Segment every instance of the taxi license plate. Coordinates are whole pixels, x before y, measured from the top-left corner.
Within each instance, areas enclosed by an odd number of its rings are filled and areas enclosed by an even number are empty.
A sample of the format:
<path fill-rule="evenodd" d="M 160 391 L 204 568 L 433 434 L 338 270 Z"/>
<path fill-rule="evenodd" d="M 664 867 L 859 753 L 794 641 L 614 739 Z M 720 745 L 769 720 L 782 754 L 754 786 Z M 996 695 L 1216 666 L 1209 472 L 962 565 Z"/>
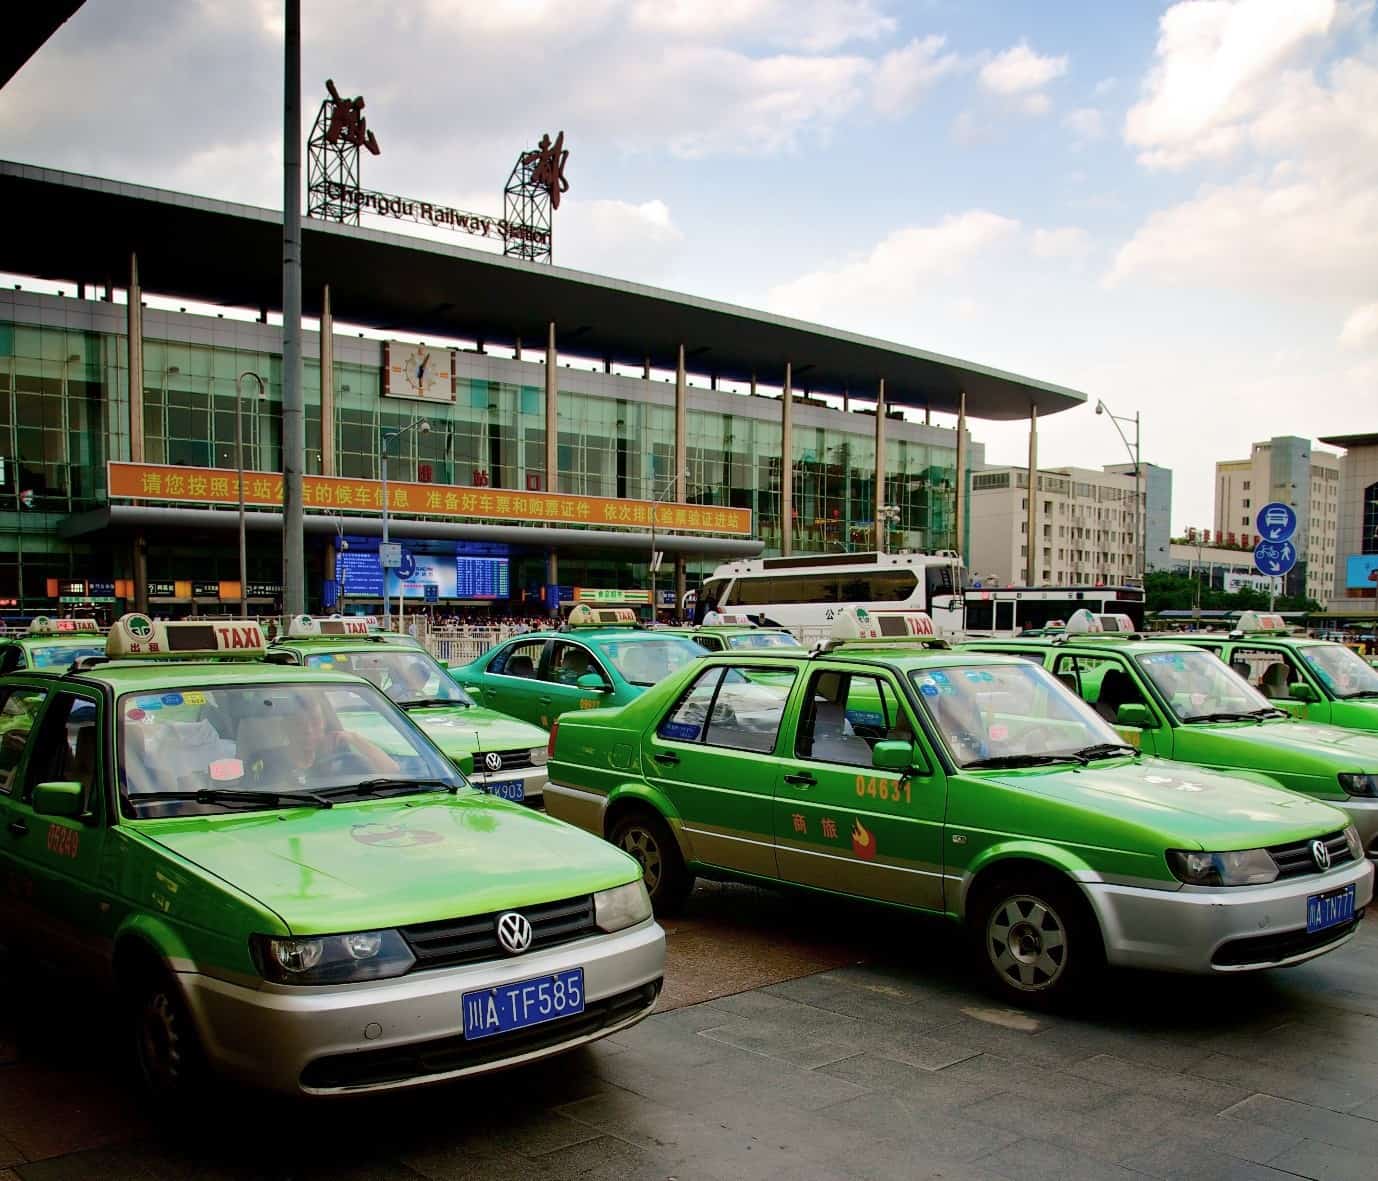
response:
<path fill-rule="evenodd" d="M 1350 885 L 1341 889 L 1322 894 L 1309 896 L 1307 902 L 1307 933 L 1313 933 L 1352 920 L 1355 908 L 1355 885 Z"/>
<path fill-rule="evenodd" d="M 554 974 L 463 993 L 464 1037 L 471 1040 L 494 1035 L 581 1013 L 584 1009 L 584 984 L 582 967 Z"/>
<path fill-rule="evenodd" d="M 520 780 L 510 781 L 488 782 L 481 785 L 483 790 L 500 798 L 514 802 L 522 802 L 524 798 L 524 783 Z"/>

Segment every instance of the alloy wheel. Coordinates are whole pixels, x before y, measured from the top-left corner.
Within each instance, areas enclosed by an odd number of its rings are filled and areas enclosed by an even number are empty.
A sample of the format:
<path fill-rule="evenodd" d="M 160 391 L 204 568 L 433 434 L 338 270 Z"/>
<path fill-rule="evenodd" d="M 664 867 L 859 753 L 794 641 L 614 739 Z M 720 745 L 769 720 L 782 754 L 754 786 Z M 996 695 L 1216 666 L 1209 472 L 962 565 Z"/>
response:
<path fill-rule="evenodd" d="M 654 834 L 637 823 L 625 829 L 621 838 L 620 847 L 634 858 L 642 867 L 645 884 L 648 892 L 654 895 L 660 883 L 663 867 L 661 850 Z"/>
<path fill-rule="evenodd" d="M 1067 936 L 1066 927 L 1061 917 L 1047 901 L 1031 895 L 1015 895 L 1007 898 L 991 911 L 986 930 L 987 953 L 996 971 L 1010 987 L 1027 992 L 1042 992 L 1053 988 L 1062 976 L 1068 964 Z"/>

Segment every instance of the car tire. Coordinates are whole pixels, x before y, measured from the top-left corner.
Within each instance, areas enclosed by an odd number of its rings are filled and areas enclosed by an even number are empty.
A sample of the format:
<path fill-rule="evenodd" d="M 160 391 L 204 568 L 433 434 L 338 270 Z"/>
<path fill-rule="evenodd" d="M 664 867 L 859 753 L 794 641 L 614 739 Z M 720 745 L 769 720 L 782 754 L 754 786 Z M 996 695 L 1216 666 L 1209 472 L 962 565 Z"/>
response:
<path fill-rule="evenodd" d="M 995 985 L 1006 999 L 1029 1008 L 1053 1007 L 1078 994 L 1104 966 L 1104 950 L 1100 930 L 1089 905 L 1072 884 L 1052 873 L 1003 877 L 981 887 L 969 911 L 972 931 Z"/>
<path fill-rule="evenodd" d="M 668 826 L 660 816 L 648 809 L 639 807 L 618 819 L 609 837 L 610 842 L 633 857 L 642 867 L 644 881 L 656 914 L 672 914 L 681 909 L 693 888 L 695 876 L 687 869 L 677 843 Z"/>
<path fill-rule="evenodd" d="M 161 1109 L 176 1109 L 188 1105 L 204 1088 L 207 1075 L 204 1059 L 191 1015 L 172 976 L 165 969 L 143 966 L 128 984 L 125 994 L 135 1073 L 146 1097 Z"/>

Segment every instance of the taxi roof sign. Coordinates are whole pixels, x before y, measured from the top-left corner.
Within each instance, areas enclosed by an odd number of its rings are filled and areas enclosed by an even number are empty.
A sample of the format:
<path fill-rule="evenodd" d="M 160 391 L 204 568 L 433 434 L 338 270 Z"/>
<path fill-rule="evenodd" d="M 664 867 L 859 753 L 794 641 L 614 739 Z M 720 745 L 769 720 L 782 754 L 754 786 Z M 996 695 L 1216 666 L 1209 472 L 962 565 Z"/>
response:
<path fill-rule="evenodd" d="M 1252 611 L 1245 611 L 1240 616 L 1234 631 L 1240 634 L 1278 633 L 1286 634 L 1289 630 L 1286 622 L 1281 614 Z"/>
<path fill-rule="evenodd" d="M 266 640 L 260 625 L 254 620 L 228 620 L 173 622 L 156 621 L 141 613 L 131 613 L 122 617 L 113 624 L 107 636 L 106 655 L 110 658 L 188 659 L 198 657 L 214 657 L 248 659 L 264 657 L 266 650 Z"/>
<path fill-rule="evenodd" d="M 31 620 L 27 634 L 36 635 L 99 634 L 100 628 L 96 620 L 91 618 L 53 618 L 45 616 L 37 616 Z"/>
<path fill-rule="evenodd" d="M 861 607 L 848 606 L 839 609 L 834 618 L 830 637 L 825 650 L 850 642 L 919 642 L 936 647 L 947 647 L 946 641 L 938 638 L 932 619 L 926 612 L 914 610 L 877 610 Z"/>
<path fill-rule="evenodd" d="M 1096 617 L 1101 626 L 1101 630 L 1106 633 L 1133 633 L 1137 630 L 1132 619 L 1129 615 L 1121 613 L 1100 613 Z"/>
<path fill-rule="evenodd" d="M 362 636 L 370 635 L 374 630 L 369 617 L 357 616 L 339 616 L 319 617 L 302 614 L 293 617 L 287 628 L 287 637 L 295 638 Z"/>
<path fill-rule="evenodd" d="M 581 602 L 570 610 L 567 620 L 567 627 L 572 628 L 619 627 L 635 627 L 638 621 L 635 611 L 630 608 L 595 608 Z"/>
<path fill-rule="evenodd" d="M 1088 609 L 1082 608 L 1074 612 L 1069 616 L 1065 628 L 1067 635 L 1103 634 L 1106 630 L 1102 622 L 1102 618 L 1094 614 Z"/>
<path fill-rule="evenodd" d="M 720 626 L 737 626 L 758 627 L 757 622 L 748 615 L 741 613 L 723 613 L 711 611 L 706 613 L 701 626 L 705 627 Z"/>

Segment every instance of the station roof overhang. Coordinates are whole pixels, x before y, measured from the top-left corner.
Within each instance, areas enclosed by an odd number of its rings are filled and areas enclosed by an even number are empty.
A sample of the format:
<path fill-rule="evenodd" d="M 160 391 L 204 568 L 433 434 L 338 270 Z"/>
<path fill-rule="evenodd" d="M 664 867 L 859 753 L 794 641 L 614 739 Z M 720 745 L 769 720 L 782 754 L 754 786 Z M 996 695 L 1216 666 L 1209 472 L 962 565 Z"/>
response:
<path fill-rule="evenodd" d="M 544 345 L 548 323 L 557 324 L 557 345 L 564 353 L 673 370 L 682 343 L 692 371 L 731 380 L 781 385 L 786 363 L 792 364 L 794 388 L 872 400 L 882 378 L 889 404 L 955 413 L 963 391 L 970 417 L 1010 421 L 1070 409 L 1087 401 L 1085 393 L 899 344 L 655 287 L 375 229 L 307 219 L 302 222 L 303 309 L 318 316 L 322 290 L 329 284 L 333 313 L 342 321 L 385 331 Z M 131 251 L 137 253 L 142 286 L 163 295 L 225 306 L 281 308 L 282 242 L 280 212 L 0 160 L 0 200 L 15 231 L 0 236 L 0 270 L 58 281 L 127 286 Z"/>
<path fill-rule="evenodd" d="M 8 7 L 4 20 L 4 37 L 0 39 L 0 87 L 4 86 L 46 42 L 83 4 L 85 0 L 44 0 L 40 3 L 17 3 Z"/>
<path fill-rule="evenodd" d="M 389 537 L 484 542 L 553 549 L 560 553 L 584 555 L 612 550 L 647 557 L 653 548 L 675 555 L 730 560 L 760 556 L 764 544 L 759 540 L 657 532 L 654 537 L 644 532 L 435 521 L 390 517 Z M 113 504 L 65 518 L 58 526 L 58 535 L 68 540 L 110 530 L 150 529 L 237 530 L 238 512 L 226 510 Z M 341 517 L 305 514 L 304 529 L 307 534 L 336 535 L 342 527 L 347 535 L 382 536 L 382 519 L 371 517 Z M 253 511 L 245 514 L 246 531 L 282 533 L 283 517 L 279 512 Z"/>

